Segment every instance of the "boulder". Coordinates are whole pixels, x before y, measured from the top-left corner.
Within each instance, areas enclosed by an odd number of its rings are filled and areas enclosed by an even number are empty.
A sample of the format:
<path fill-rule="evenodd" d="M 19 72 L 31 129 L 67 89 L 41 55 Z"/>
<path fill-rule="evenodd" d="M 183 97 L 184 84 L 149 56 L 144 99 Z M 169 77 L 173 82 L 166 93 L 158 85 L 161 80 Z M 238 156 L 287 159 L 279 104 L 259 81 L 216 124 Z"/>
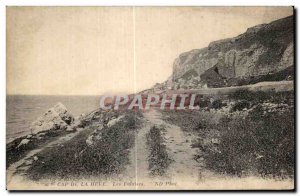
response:
<path fill-rule="evenodd" d="M 83 113 L 79 115 L 80 116 L 75 117 L 75 121 L 78 121 L 83 120 L 86 115 L 87 114 Z"/>
<path fill-rule="evenodd" d="M 24 145 L 26 145 L 31 141 L 28 139 L 22 139 L 18 146 L 16 147 L 19 148 Z"/>
<path fill-rule="evenodd" d="M 70 125 L 74 120 L 74 119 L 73 115 L 69 113 L 64 105 L 60 103 L 58 103 L 53 107 L 51 108 L 45 113 L 35 121 L 32 124 L 30 128 L 32 134 L 38 134 L 36 133 L 52 130 L 59 130 L 57 129 L 63 130 L 67 129 L 68 125 Z"/>
<path fill-rule="evenodd" d="M 33 160 L 26 160 L 24 164 L 27 166 L 32 164 L 33 162 Z"/>
<path fill-rule="evenodd" d="M 95 136 L 91 135 L 87 138 L 86 142 L 87 146 L 92 146 L 94 144 L 93 137 Z"/>
<path fill-rule="evenodd" d="M 37 137 L 43 137 L 47 134 L 45 133 L 40 133 L 35 136 Z"/>
<path fill-rule="evenodd" d="M 67 126 L 66 131 L 71 132 L 76 131 L 76 127 L 72 126 Z"/>
<path fill-rule="evenodd" d="M 124 115 L 120 116 L 117 118 L 110 120 L 107 124 L 108 127 L 111 127 L 112 126 L 121 120 L 124 116 L 122 116 Z"/>
<path fill-rule="evenodd" d="M 82 128 L 76 128 L 76 131 L 82 131 L 84 129 Z"/>
<path fill-rule="evenodd" d="M 87 138 L 86 142 L 87 146 L 91 147 L 92 146 L 96 143 L 94 142 L 101 140 L 102 137 L 102 133 L 97 130 L 96 130 Z"/>
<path fill-rule="evenodd" d="M 57 103 L 54 107 L 53 110 L 58 113 L 62 120 L 69 125 L 74 121 L 74 116 L 68 112 L 65 106 L 61 103 Z"/>
<path fill-rule="evenodd" d="M 77 119 L 74 121 L 73 122 L 70 126 L 72 129 L 77 130 L 79 128 L 85 127 L 85 123 L 82 123 L 85 121 Z"/>

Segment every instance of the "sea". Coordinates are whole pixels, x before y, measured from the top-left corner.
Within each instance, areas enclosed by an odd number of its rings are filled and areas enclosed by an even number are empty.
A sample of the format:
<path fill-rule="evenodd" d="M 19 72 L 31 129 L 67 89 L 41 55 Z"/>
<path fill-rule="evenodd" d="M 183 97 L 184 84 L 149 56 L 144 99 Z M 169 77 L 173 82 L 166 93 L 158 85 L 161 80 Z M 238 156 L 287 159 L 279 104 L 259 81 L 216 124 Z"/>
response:
<path fill-rule="evenodd" d="M 14 139 L 31 133 L 29 129 L 32 122 L 45 113 L 49 108 L 53 107 L 56 103 L 61 102 L 67 109 L 71 113 L 76 117 L 84 113 L 87 114 L 98 108 L 99 108 L 99 104 L 100 96 L 65 96 L 27 95 L 7 95 L 6 100 L 6 143 L 8 143 Z"/>

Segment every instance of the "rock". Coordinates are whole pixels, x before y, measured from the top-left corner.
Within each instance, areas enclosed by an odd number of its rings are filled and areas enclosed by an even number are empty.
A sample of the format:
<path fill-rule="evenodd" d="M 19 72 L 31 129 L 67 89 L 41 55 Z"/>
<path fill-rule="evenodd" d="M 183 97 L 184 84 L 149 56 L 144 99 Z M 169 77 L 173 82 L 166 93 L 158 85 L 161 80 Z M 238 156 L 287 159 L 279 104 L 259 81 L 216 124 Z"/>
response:
<path fill-rule="evenodd" d="M 86 142 L 87 146 L 92 146 L 94 144 L 93 137 L 95 136 L 91 135 L 87 138 Z"/>
<path fill-rule="evenodd" d="M 211 142 L 214 144 L 220 144 L 220 140 L 217 138 L 212 138 Z"/>
<path fill-rule="evenodd" d="M 39 133 L 35 136 L 38 138 L 41 138 L 47 134 L 45 133 Z"/>
<path fill-rule="evenodd" d="M 74 121 L 74 117 L 67 110 L 63 104 L 59 103 L 58 103 L 52 108 L 51 108 L 34 122 L 32 124 L 30 128 L 32 134 L 36 134 L 40 132 L 52 130 L 59 130 L 57 129 L 63 130 L 67 129 L 68 125 L 69 125 Z"/>
<path fill-rule="evenodd" d="M 124 118 L 124 115 L 120 116 L 117 118 L 110 120 L 107 124 L 108 127 L 110 127 L 117 123 L 118 122 L 123 118 Z"/>
<path fill-rule="evenodd" d="M 282 56 L 280 63 L 280 67 L 286 67 L 293 66 L 294 64 L 294 46 L 293 42 L 291 43 L 290 43 L 288 47 L 285 50 Z"/>
<path fill-rule="evenodd" d="M 265 156 L 259 155 L 257 155 L 256 159 L 260 159 L 264 157 Z"/>
<path fill-rule="evenodd" d="M 99 134 L 97 130 L 96 130 L 87 138 L 86 142 L 87 146 L 91 147 L 92 146 L 96 143 L 95 142 L 99 141 L 101 138 L 102 134 L 100 132 Z"/>
<path fill-rule="evenodd" d="M 26 145 L 32 140 L 26 139 L 22 139 L 20 143 L 17 147 L 18 148 L 24 145 Z"/>
<path fill-rule="evenodd" d="M 86 115 L 87 114 L 83 113 L 82 114 L 76 117 L 75 118 L 76 122 L 78 119 L 79 121 L 83 119 Z"/>
<path fill-rule="evenodd" d="M 28 139 L 32 138 L 32 135 L 31 134 L 27 135 L 26 139 L 27 138 Z"/>
<path fill-rule="evenodd" d="M 66 130 L 66 131 L 71 132 L 76 131 L 76 128 L 72 126 L 68 126 Z"/>
<path fill-rule="evenodd" d="M 71 127 L 74 129 L 78 129 L 76 128 L 82 127 L 81 120 L 75 120 L 71 125 Z"/>
<path fill-rule="evenodd" d="M 199 163 L 202 163 L 204 160 L 204 158 L 202 157 L 200 157 L 195 160 Z"/>
<path fill-rule="evenodd" d="M 101 132 L 104 127 L 102 124 L 90 134 L 86 141 L 87 146 L 91 147 L 92 146 L 96 143 L 94 142 L 101 140 L 102 136 L 102 132 Z"/>
<path fill-rule="evenodd" d="M 103 124 L 100 124 L 99 126 L 98 124 L 97 131 L 101 131 L 104 127 Z"/>
<path fill-rule="evenodd" d="M 25 163 L 26 166 L 30 165 L 34 162 L 31 160 L 26 160 Z"/>
<path fill-rule="evenodd" d="M 81 131 L 85 128 L 76 128 L 77 131 Z"/>
<path fill-rule="evenodd" d="M 73 115 L 70 114 L 67 110 L 65 106 L 61 103 L 57 103 L 54 107 L 54 111 L 58 113 L 62 120 L 69 125 L 74 121 L 74 119 Z"/>
<path fill-rule="evenodd" d="M 36 157 L 35 155 L 33 158 L 34 161 L 37 161 L 38 159 L 37 155 Z"/>

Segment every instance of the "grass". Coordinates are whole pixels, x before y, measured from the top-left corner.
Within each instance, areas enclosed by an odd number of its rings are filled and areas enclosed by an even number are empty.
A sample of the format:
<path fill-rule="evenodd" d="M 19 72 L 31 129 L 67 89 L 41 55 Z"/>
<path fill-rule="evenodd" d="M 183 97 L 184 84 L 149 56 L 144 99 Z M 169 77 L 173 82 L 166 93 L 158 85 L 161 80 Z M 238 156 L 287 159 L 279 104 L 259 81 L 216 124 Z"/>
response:
<path fill-rule="evenodd" d="M 231 112 L 240 111 L 246 108 L 247 109 L 249 109 L 251 107 L 251 103 L 245 100 L 240 100 L 236 102 L 231 109 Z"/>
<path fill-rule="evenodd" d="M 294 174 L 295 161 L 294 152 L 294 133 L 295 129 L 294 124 L 293 92 L 270 93 L 241 91 L 230 96 L 230 99 L 238 102 L 242 100 L 251 104 L 252 109 L 247 116 L 242 115 L 240 116 L 224 115 L 221 119 L 216 120 L 207 113 L 182 111 L 178 112 L 163 112 L 164 119 L 179 126 L 186 132 L 192 132 L 198 136 L 193 142 L 193 147 L 199 148 L 199 154 L 195 157 L 203 157 L 205 162 L 206 168 L 217 173 L 238 176 L 256 175 L 266 178 L 293 178 Z M 285 103 L 290 106 L 281 111 L 265 111 L 260 104 L 264 102 L 271 103 Z"/>
<path fill-rule="evenodd" d="M 210 108 L 215 109 L 219 109 L 227 105 L 221 101 L 223 100 L 218 99 L 216 100 L 214 100 L 211 105 Z"/>
<path fill-rule="evenodd" d="M 212 126 L 212 125 L 217 123 L 219 118 L 217 115 L 209 113 L 210 112 L 189 111 L 162 111 L 163 116 L 163 120 L 164 120 L 172 124 L 175 124 L 182 128 L 183 131 L 199 133 L 200 130 L 203 130 L 207 128 Z"/>
<path fill-rule="evenodd" d="M 239 90 L 229 95 L 229 99 L 233 101 L 242 101 L 247 102 L 253 105 L 253 104 L 257 104 L 265 102 L 270 102 L 278 104 L 280 103 L 284 103 L 289 105 L 293 105 L 294 103 L 294 91 L 282 92 L 269 92 L 259 91 L 255 92 L 247 90 Z"/>
<path fill-rule="evenodd" d="M 244 175 L 257 174 L 263 177 L 280 177 L 278 178 L 292 177 L 294 170 L 294 112 L 290 110 L 283 113 L 267 113 L 263 115 L 259 108 L 255 108 L 246 118 L 239 118 L 233 119 L 225 118 L 219 123 L 218 128 L 220 131 L 219 142 L 216 148 L 212 148 L 210 143 L 201 146 L 205 152 L 204 157 L 208 168 L 217 172 L 240 176 Z"/>
<path fill-rule="evenodd" d="M 6 158 L 7 156 L 6 163 L 6 168 L 8 168 L 11 164 L 16 162 L 25 157 L 28 152 L 35 149 L 40 148 L 53 141 L 70 133 L 66 131 L 58 129 L 59 130 L 54 130 L 44 131 L 37 134 L 33 134 L 31 138 L 29 138 L 30 142 L 28 144 L 24 145 L 23 145 L 18 148 L 18 146 L 22 140 L 27 138 L 27 136 L 25 136 L 15 139 L 11 142 L 6 145 Z M 89 125 L 94 122 L 92 120 L 90 121 L 81 120 L 78 126 L 78 128 L 83 128 Z M 44 134 L 43 136 L 39 136 L 39 134 Z"/>
<path fill-rule="evenodd" d="M 126 113 L 123 119 L 111 127 L 102 129 L 102 138 L 92 147 L 88 147 L 85 142 L 88 137 L 94 130 L 97 126 L 92 125 L 88 128 L 80 133 L 69 141 L 60 146 L 44 150 L 38 154 L 39 159 L 30 167 L 27 173 L 29 178 L 33 180 L 48 179 L 67 179 L 88 178 L 94 176 L 108 176 L 111 174 L 118 174 L 124 169 L 129 160 L 128 156 L 130 148 L 134 145 L 135 130 L 139 124 L 136 118 L 136 114 L 133 112 L 131 113 Z"/>
<path fill-rule="evenodd" d="M 59 137 L 61 137 L 68 134 L 69 132 L 58 130 L 54 130 L 52 131 L 46 132 L 44 136 L 42 138 L 38 139 L 34 136 L 31 138 L 29 143 L 18 148 L 17 146 L 19 145 L 22 140 L 26 138 L 26 136 L 19 138 L 18 138 L 7 144 L 6 153 L 6 158 L 7 156 L 6 163 L 6 168 L 8 168 L 11 164 L 16 162 L 25 157 L 28 152 L 34 149 L 36 149 L 45 145 L 52 141 L 56 140 Z"/>
<path fill-rule="evenodd" d="M 166 170 L 169 165 L 171 161 L 171 160 L 168 156 L 167 149 L 166 151 L 166 147 L 164 144 L 164 139 L 162 135 L 163 130 L 166 128 L 162 127 L 152 126 L 148 134 L 146 135 L 147 139 L 147 145 L 149 146 L 150 152 L 148 159 L 150 173 L 154 176 L 161 176 L 165 174 Z"/>

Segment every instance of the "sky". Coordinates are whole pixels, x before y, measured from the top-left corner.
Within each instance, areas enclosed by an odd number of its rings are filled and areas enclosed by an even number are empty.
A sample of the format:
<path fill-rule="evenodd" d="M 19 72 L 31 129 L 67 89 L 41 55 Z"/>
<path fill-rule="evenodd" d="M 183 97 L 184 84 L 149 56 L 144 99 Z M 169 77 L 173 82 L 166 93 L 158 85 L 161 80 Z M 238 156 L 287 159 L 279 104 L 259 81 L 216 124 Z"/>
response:
<path fill-rule="evenodd" d="M 151 87 L 156 83 L 165 81 L 172 73 L 173 62 L 181 53 L 205 47 L 211 42 L 221 39 L 233 37 L 243 33 L 249 28 L 258 24 L 267 23 L 293 14 L 293 7 L 7 7 L 6 49 L 7 55 L 7 94 L 52 95 L 96 95 L 116 93 L 128 93 L 137 92 Z"/>

